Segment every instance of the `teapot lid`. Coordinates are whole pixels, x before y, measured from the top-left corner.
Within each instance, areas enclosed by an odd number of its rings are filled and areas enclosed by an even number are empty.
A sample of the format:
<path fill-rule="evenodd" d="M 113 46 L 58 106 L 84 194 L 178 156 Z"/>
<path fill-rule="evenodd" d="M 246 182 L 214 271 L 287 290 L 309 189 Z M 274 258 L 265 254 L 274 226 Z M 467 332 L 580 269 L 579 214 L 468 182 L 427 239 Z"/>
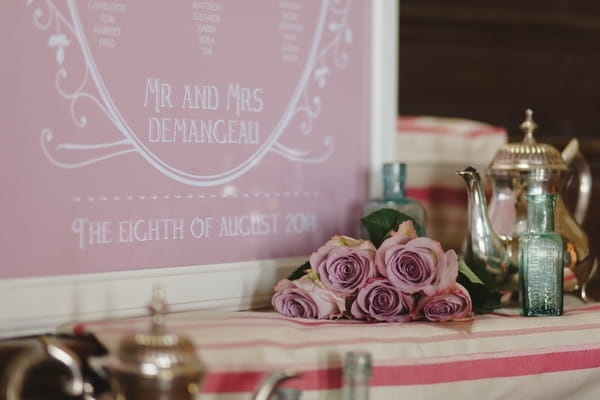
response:
<path fill-rule="evenodd" d="M 147 332 L 139 332 L 125 337 L 120 344 L 117 355 L 119 361 L 118 365 L 113 365 L 111 369 L 143 377 L 162 380 L 172 380 L 183 376 L 192 380 L 199 381 L 203 374 L 203 367 L 196 355 L 195 349 L 191 340 L 184 336 L 167 332 L 164 324 L 167 307 L 165 300 L 164 291 L 160 288 L 155 288 L 150 306 L 152 321 L 151 329 Z"/>
<path fill-rule="evenodd" d="M 520 129 L 526 134 L 522 142 L 506 144 L 500 148 L 496 155 L 494 160 L 490 166 L 490 170 L 515 170 L 519 171 L 540 170 L 567 170 L 568 167 L 561 154 L 556 148 L 548 144 L 537 143 L 533 137 L 533 133 L 538 127 L 532 117 L 533 113 L 531 109 L 526 109 L 526 120 L 520 125 Z"/>

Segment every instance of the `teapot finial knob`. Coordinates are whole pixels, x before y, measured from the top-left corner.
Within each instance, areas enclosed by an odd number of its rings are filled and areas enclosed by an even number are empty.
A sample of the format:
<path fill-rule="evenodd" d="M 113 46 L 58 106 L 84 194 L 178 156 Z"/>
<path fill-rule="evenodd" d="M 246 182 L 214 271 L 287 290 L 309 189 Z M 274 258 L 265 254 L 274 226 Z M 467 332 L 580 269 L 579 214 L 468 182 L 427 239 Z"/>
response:
<path fill-rule="evenodd" d="M 520 129 L 525 133 L 524 143 L 532 144 L 535 143 L 535 139 L 533 137 L 533 132 L 539 127 L 532 118 L 533 112 L 532 110 L 528 108 L 525 113 L 526 115 L 525 121 L 520 125 Z"/>
<path fill-rule="evenodd" d="M 153 289 L 152 299 L 149 307 L 151 312 L 152 322 L 152 331 L 156 333 L 164 333 L 164 324 L 165 314 L 167 310 L 167 306 L 165 293 L 164 289 L 160 286 L 155 286 Z"/>

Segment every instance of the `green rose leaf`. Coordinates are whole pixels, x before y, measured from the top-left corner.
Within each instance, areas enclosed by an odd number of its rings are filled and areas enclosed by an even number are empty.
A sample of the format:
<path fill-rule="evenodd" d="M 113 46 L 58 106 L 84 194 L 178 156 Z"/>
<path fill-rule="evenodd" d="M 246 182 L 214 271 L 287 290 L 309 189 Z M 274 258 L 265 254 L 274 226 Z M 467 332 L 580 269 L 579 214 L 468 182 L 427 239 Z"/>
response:
<path fill-rule="evenodd" d="M 464 286 L 470 294 L 473 306 L 473 312 L 480 314 L 487 313 L 492 311 L 500 306 L 500 294 L 496 289 L 492 281 L 492 286 L 485 284 L 475 272 L 474 272 L 461 260 L 459 263 L 459 274 L 457 280 L 457 282 Z"/>
<path fill-rule="evenodd" d="M 496 290 L 497 288 L 494 278 L 488 271 L 484 262 L 480 259 L 475 258 L 468 254 L 464 255 L 464 262 L 467 267 L 476 275 L 483 284 L 493 290 Z"/>
<path fill-rule="evenodd" d="M 372 243 L 378 248 L 387 237 L 392 230 L 397 230 L 400 224 L 408 220 L 412 220 L 416 232 L 418 236 L 426 236 L 424 228 L 419 225 L 416 221 L 407 215 L 396 210 L 387 208 L 385 208 L 373 212 L 361 219 L 362 224 L 365 228 Z"/>
<path fill-rule="evenodd" d="M 306 274 L 306 270 L 311 268 L 309 260 L 295 270 L 290 275 L 288 278 L 290 280 L 295 280 L 300 278 Z"/>

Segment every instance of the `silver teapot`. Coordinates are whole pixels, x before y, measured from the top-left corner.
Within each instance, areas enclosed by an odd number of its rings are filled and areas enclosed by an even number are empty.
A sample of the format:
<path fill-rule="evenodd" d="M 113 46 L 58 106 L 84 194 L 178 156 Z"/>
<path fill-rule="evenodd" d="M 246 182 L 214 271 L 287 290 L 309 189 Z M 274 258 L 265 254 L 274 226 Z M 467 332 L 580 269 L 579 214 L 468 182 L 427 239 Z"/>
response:
<path fill-rule="evenodd" d="M 524 196 L 530 194 L 555 193 L 557 197 L 555 212 L 555 230 L 564 240 L 565 276 L 574 278 L 565 282 L 565 291 L 578 293 L 583 300 L 590 300 L 587 286 L 596 275 L 597 261 L 591 251 L 588 238 L 581 226 L 585 218 L 591 195 L 591 176 L 589 166 L 579 151 L 577 140 L 572 140 L 562 153 L 549 144 L 537 143 L 533 135 L 537 126 L 533 120 L 531 110 L 526 110 L 526 120 L 519 126 L 525 133 L 524 141 L 517 143 L 509 143 L 500 148 L 487 171 L 492 185 L 491 198 L 487 206 L 479 172 L 470 167 L 457 172 L 466 182 L 468 194 L 468 227 L 463 256 L 467 264 L 479 268 L 484 268 L 492 275 L 499 288 L 516 291 L 518 275 L 518 239 L 526 231 L 527 207 Z M 565 195 L 572 183 L 577 183 L 577 202 L 572 213 L 565 203 Z"/>
<path fill-rule="evenodd" d="M 117 353 L 101 361 L 100 366 L 109 379 L 112 393 L 117 400 L 186 399 L 193 399 L 199 391 L 205 368 L 196 355 L 195 349 L 191 340 L 184 336 L 167 332 L 164 321 L 167 308 L 163 291 L 156 287 L 150 306 L 152 322 L 149 332 L 138 332 L 126 337 L 120 343 Z"/>
<path fill-rule="evenodd" d="M 176 400 L 195 399 L 199 394 L 202 380 L 205 374 L 205 368 L 197 356 L 192 341 L 186 337 L 167 332 L 164 322 L 167 305 L 164 298 L 164 292 L 156 287 L 151 304 L 152 326 L 149 333 L 138 333 L 125 338 L 120 344 L 116 357 L 102 363 L 102 367 L 108 376 L 113 393 L 97 400 L 167 400 L 171 399 Z M 282 381 L 298 376 L 297 372 L 286 370 L 277 370 L 266 374 L 256 387 L 251 400 L 269 400 L 274 391 Z"/>

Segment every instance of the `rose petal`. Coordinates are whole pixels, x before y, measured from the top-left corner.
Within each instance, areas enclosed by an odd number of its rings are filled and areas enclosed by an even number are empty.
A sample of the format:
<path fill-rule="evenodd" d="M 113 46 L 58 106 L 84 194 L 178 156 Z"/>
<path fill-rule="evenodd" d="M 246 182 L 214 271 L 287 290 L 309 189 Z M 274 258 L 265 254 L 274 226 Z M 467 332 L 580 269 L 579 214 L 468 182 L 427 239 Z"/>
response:
<path fill-rule="evenodd" d="M 380 278 L 376 278 L 369 281 L 367 285 L 360 290 L 351 307 L 351 314 L 354 318 L 386 322 L 404 322 L 408 321 L 412 318 L 414 307 L 414 298 L 406 294 L 390 283 L 387 279 Z"/>
<path fill-rule="evenodd" d="M 434 296 L 423 296 L 419 299 L 415 313 L 421 318 L 434 322 L 443 322 L 452 320 L 457 321 L 465 321 L 473 318 L 472 303 L 469 293 L 461 284 L 455 283 L 451 288 L 441 293 Z"/>
<path fill-rule="evenodd" d="M 275 291 L 271 302 L 275 310 L 288 317 L 327 319 L 340 318 L 345 310 L 345 301 L 329 291 L 322 288 L 306 275 L 302 278 L 292 281 L 286 279 L 279 281 L 275 287 Z"/>
<path fill-rule="evenodd" d="M 344 297 L 352 296 L 365 284 L 367 280 L 375 276 L 376 272 L 374 262 L 376 249 L 370 241 L 360 240 L 338 235 L 329 240 L 328 242 L 312 254 L 309 261 L 311 266 L 318 274 L 323 285 L 337 294 Z"/>
<path fill-rule="evenodd" d="M 376 254 L 376 268 L 381 275 L 388 278 L 394 285 L 400 288 L 406 293 L 421 293 L 430 297 L 444 290 L 455 282 L 458 272 L 458 262 L 455 251 L 451 250 L 444 252 L 443 248 L 439 242 L 426 237 L 417 237 L 406 241 L 404 236 L 393 235 L 381 244 Z"/>

